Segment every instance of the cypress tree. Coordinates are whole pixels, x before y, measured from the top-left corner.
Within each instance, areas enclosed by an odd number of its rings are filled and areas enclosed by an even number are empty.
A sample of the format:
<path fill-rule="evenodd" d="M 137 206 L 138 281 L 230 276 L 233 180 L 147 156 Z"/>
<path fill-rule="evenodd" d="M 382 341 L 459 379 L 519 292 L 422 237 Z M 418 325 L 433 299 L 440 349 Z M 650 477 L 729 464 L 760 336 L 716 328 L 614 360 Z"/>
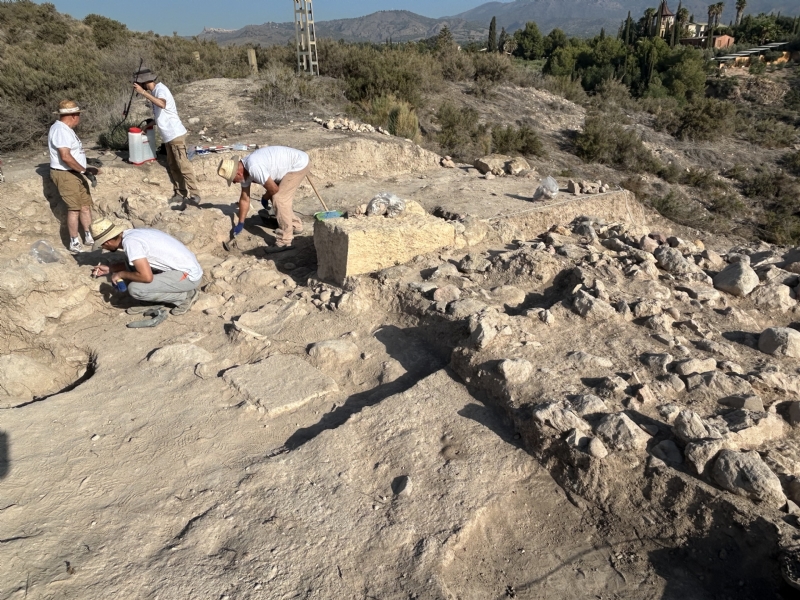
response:
<path fill-rule="evenodd" d="M 487 49 L 488 52 L 497 52 L 497 42 L 496 21 L 496 17 L 492 17 L 489 30 L 488 44 Z"/>

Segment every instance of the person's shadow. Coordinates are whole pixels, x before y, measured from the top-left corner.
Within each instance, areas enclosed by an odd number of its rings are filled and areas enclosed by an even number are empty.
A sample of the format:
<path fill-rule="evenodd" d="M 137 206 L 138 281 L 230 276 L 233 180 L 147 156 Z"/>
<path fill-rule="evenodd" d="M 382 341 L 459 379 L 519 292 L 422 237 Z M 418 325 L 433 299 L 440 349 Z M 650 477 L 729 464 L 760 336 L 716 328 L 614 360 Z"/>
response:
<path fill-rule="evenodd" d="M 50 170 L 49 163 L 44 163 L 37 166 L 36 172 L 42 179 L 42 191 L 44 196 L 48 203 L 53 215 L 58 221 L 60 225 L 59 233 L 63 247 L 68 247 L 69 243 L 69 235 L 67 227 L 67 208 L 49 174 Z"/>
<path fill-rule="evenodd" d="M 296 430 L 284 443 L 283 448 L 293 451 L 326 430 L 334 429 L 345 423 L 349 417 L 367 407 L 372 406 L 391 396 L 405 391 L 414 386 L 417 382 L 446 365 L 446 361 L 426 350 L 425 345 L 413 331 L 413 328 L 403 329 L 391 325 L 383 327 L 374 336 L 385 346 L 388 354 L 402 365 L 406 372 L 395 380 L 382 384 L 377 387 L 349 396 L 342 405 L 327 413 L 316 424 Z"/>

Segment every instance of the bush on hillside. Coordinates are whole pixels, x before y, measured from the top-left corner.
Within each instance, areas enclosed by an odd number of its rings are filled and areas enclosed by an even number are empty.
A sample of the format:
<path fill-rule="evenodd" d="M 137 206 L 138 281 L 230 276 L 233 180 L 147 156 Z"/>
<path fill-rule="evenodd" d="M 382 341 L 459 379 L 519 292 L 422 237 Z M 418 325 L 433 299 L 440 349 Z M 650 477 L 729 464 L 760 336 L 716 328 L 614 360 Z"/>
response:
<path fill-rule="evenodd" d="M 638 134 L 634 131 L 625 128 L 600 116 L 594 115 L 586 118 L 583 131 L 578 134 L 576 142 L 577 155 L 587 162 L 595 162 L 638 173 L 643 172 L 657 172 L 661 166 L 652 154 L 644 145 Z"/>
<path fill-rule="evenodd" d="M 491 132 L 492 146 L 492 151 L 503 154 L 521 154 L 525 156 L 545 156 L 544 146 L 535 131 L 528 124 L 523 124 L 518 128 L 508 124 L 506 127 L 498 126 L 493 127 Z"/>
<path fill-rule="evenodd" d="M 791 173 L 799 177 L 800 177 L 800 150 L 795 152 L 785 154 L 781 159 L 781 164 Z"/>
<path fill-rule="evenodd" d="M 476 110 L 467 107 L 459 108 L 449 102 L 444 102 L 436 112 L 435 117 L 441 130 L 436 135 L 436 140 L 444 153 L 465 161 L 470 162 L 480 155 L 489 154 L 491 147 L 491 135 L 485 125 L 479 123 L 479 116 Z"/>
<path fill-rule="evenodd" d="M 121 45 L 127 43 L 130 37 L 130 33 L 125 25 L 118 21 L 96 14 L 89 14 L 82 21 L 92 29 L 92 38 L 97 48 L 102 49 Z"/>
<path fill-rule="evenodd" d="M 678 139 L 684 140 L 703 141 L 713 140 L 729 132 L 733 126 L 733 118 L 736 112 L 735 106 L 729 102 L 707 98 L 703 98 L 690 102 L 676 113 L 665 111 L 658 115 L 654 124 L 656 129 L 666 131 Z"/>

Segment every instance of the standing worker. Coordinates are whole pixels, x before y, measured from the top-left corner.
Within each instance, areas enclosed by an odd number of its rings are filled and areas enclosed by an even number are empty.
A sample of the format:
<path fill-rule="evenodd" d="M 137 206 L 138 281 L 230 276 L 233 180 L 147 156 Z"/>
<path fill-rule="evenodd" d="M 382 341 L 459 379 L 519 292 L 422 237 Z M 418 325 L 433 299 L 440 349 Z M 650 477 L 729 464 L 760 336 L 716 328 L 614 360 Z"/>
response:
<path fill-rule="evenodd" d="M 79 253 L 82 249 L 78 228 L 79 222 L 84 231 L 84 240 L 86 245 L 92 245 L 94 241 L 90 232 L 93 202 L 85 174 L 93 178 L 98 172 L 97 168 L 87 166 L 86 157 L 80 140 L 74 131 L 80 122 L 81 110 L 77 103 L 71 100 L 62 100 L 56 113 L 58 117 L 49 130 L 48 143 L 50 162 L 50 177 L 67 207 L 67 225 L 70 241 L 68 248 L 71 253 Z"/>
<path fill-rule="evenodd" d="M 185 314 L 198 298 L 203 271 L 194 254 L 178 240 L 159 230 L 146 228 L 130 229 L 104 218 L 90 224 L 95 238 L 94 249 L 100 248 L 112 252 L 123 249 L 128 263 L 120 262 L 94 267 L 92 276 L 98 277 L 110 274 L 113 285 L 123 280 L 131 297 L 143 302 L 161 303 L 174 305 L 170 314 L 177 315 Z"/>
<path fill-rule="evenodd" d="M 153 107 L 154 117 L 163 141 L 166 145 L 168 170 L 173 182 L 174 192 L 172 202 L 183 202 L 184 209 L 188 201 L 198 206 L 200 200 L 198 186 L 192 165 L 188 157 L 186 147 L 186 130 L 178 116 L 176 104 L 170 90 L 162 83 L 155 84 L 156 77 L 149 69 L 145 68 L 137 72 L 135 81 L 133 85 L 135 91 L 149 101 Z"/>
<path fill-rule="evenodd" d="M 267 200 L 272 199 L 279 227 L 275 231 L 276 240 L 275 245 L 266 249 L 268 253 L 284 251 L 292 248 L 293 234 L 302 232 L 303 228 L 301 220 L 294 214 L 292 205 L 295 192 L 310 170 L 310 158 L 305 152 L 284 146 L 269 146 L 260 149 L 241 159 L 236 156 L 230 159 L 223 159 L 218 168 L 218 174 L 226 180 L 229 186 L 233 183 L 241 183 L 241 194 L 239 200 L 238 223 L 233 230 L 234 237 L 241 233 L 250 205 L 250 188 L 252 181 L 262 185 L 266 190 L 261 202 L 266 206 Z"/>

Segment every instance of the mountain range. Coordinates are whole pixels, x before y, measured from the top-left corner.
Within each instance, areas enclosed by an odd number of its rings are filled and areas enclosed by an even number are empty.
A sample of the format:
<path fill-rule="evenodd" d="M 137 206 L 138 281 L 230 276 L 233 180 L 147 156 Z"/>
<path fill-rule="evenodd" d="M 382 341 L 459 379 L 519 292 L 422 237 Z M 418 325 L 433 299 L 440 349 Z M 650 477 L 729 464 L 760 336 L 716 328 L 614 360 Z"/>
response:
<path fill-rule="evenodd" d="M 381 11 L 355 18 L 321 21 L 315 23 L 317 37 L 356 42 L 415 41 L 435 36 L 446 24 L 457 41 L 486 40 L 491 17 L 496 17 L 498 33 L 501 27 L 511 32 L 523 27 L 527 21 L 535 21 L 544 34 L 557 27 L 572 36 L 596 35 L 603 28 L 614 33 L 629 11 L 636 20 L 650 7 L 656 7 L 659 3 L 655 0 L 515 0 L 511 2 L 489 2 L 456 15 L 439 18 L 426 17 L 404 10 Z M 254 44 L 267 45 L 293 42 L 295 34 L 293 22 L 270 22 L 259 25 L 249 25 L 237 30 L 205 29 L 196 37 L 216 41 L 221 44 Z M 800 13 L 798 0 L 748 0 L 746 13 L 777 12 L 789 15 Z M 708 0 L 684 0 L 683 5 L 688 8 L 698 22 L 706 22 Z M 733 21 L 735 14 L 734 2 L 730 0 L 726 6 L 720 22 Z M 673 12 L 677 10 L 677 0 L 669 0 Z"/>

